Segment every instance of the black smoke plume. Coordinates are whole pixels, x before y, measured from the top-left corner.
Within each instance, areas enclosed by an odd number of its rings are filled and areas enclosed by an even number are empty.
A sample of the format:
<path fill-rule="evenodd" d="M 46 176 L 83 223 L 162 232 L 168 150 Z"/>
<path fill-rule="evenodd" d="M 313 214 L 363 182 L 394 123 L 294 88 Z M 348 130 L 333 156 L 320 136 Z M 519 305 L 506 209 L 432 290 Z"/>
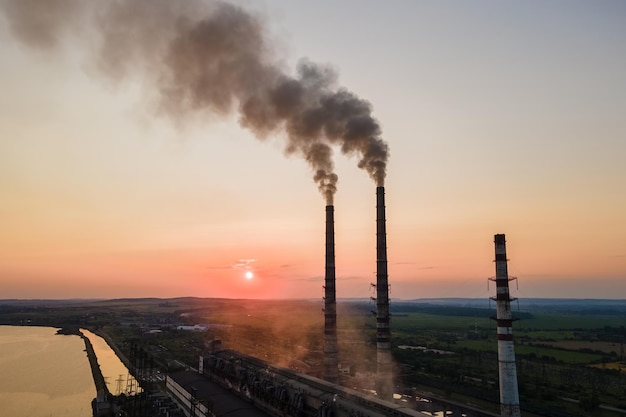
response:
<path fill-rule="evenodd" d="M 381 127 L 371 115 L 371 104 L 347 90 L 337 86 L 337 75 L 332 69 L 303 60 L 298 64 L 295 76 L 289 75 L 275 54 L 261 18 L 234 5 L 222 1 L 120 0 L 0 0 L 2 11 L 15 37 L 27 45 L 51 52 L 66 43 L 79 44 L 89 52 L 89 57 L 102 74 L 114 80 L 135 76 L 148 80 L 150 90 L 158 97 L 159 109 L 178 121 L 201 111 L 221 115 L 237 111 L 241 125 L 263 138 L 276 131 L 287 132 L 286 153 L 302 156 L 312 168 L 316 182 L 330 205 L 336 189 L 337 176 L 334 172 L 331 144 L 338 146 L 342 153 L 359 158 L 358 166 L 367 171 L 379 187 L 384 184 L 388 146 L 381 138 Z"/>

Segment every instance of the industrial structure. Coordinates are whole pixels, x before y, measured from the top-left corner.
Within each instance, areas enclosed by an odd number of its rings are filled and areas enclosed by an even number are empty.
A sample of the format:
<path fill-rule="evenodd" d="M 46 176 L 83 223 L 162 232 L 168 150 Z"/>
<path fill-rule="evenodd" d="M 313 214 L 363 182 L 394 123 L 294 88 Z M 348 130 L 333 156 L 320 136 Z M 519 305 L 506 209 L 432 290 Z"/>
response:
<path fill-rule="evenodd" d="M 326 239 L 324 301 L 324 372 L 323 376 L 326 381 L 333 383 L 338 383 L 338 354 L 337 331 L 336 302 L 336 294 L 335 253 L 334 228 L 334 205 L 326 205 Z"/>
<path fill-rule="evenodd" d="M 393 396 L 392 361 L 391 346 L 389 295 L 387 256 L 386 235 L 385 192 L 384 187 L 380 186 L 376 188 L 377 204 L 377 231 L 376 240 L 377 262 L 376 285 L 376 303 L 377 309 L 376 313 L 377 327 L 377 369 L 376 390 L 379 398 L 386 400 L 391 400 Z"/>
<path fill-rule="evenodd" d="M 501 412 L 502 417 L 520 417 L 520 408 L 515 357 L 512 329 L 513 319 L 510 304 L 512 300 L 509 293 L 509 283 L 510 279 L 508 273 L 505 234 L 496 234 L 494 238 L 495 248 L 495 265 L 496 275 L 494 280 L 496 284 L 496 297 L 492 299 L 496 301 L 497 336 L 498 347 L 499 381 Z"/>
<path fill-rule="evenodd" d="M 167 392 L 186 417 L 213 417 L 217 416 L 250 417 L 274 416 L 289 417 L 419 417 L 438 415 L 450 417 L 500 417 L 495 414 L 450 401 L 438 400 L 434 402 L 425 398 L 403 395 L 393 401 L 384 401 L 367 393 L 351 389 L 282 367 L 275 366 L 256 358 L 231 350 L 224 350 L 217 344 L 212 351 L 200 356 L 198 370 L 188 369 L 169 373 L 166 382 Z"/>
<path fill-rule="evenodd" d="M 376 278 L 376 286 L 377 356 L 377 366 L 376 389 L 378 397 L 385 400 L 391 400 L 393 395 L 393 385 L 391 343 L 389 297 L 388 269 L 386 235 L 385 188 L 379 185 L 376 190 L 377 211 L 376 220 L 376 265 L 377 269 Z M 324 330 L 324 380 L 334 383 L 338 383 L 338 354 L 336 300 L 335 247 L 334 236 L 334 205 L 326 205 L 326 239 L 324 315 L 325 319 Z"/>
<path fill-rule="evenodd" d="M 324 308 L 323 379 L 293 371 L 232 350 L 222 350 L 220 343 L 212 344 L 211 352 L 201 356 L 197 371 L 188 370 L 168 375 L 167 391 L 180 406 L 185 416 L 238 415 L 263 415 L 287 417 L 351 417 L 426 416 L 417 409 L 453 416 L 496 416 L 472 407 L 442 400 L 438 405 L 426 399 L 402 395 L 394 396 L 391 343 L 388 269 L 386 235 L 385 189 L 380 185 L 376 190 L 376 317 L 377 365 L 375 381 L 376 396 L 339 385 L 334 218 L 334 205 L 326 205 Z M 501 413 L 501 417 L 521 417 L 511 323 L 513 319 L 511 314 L 506 252 L 504 234 L 495 235 L 495 259 L 497 296 L 492 298 L 497 302 L 497 330 Z"/>
<path fill-rule="evenodd" d="M 261 410 L 249 401 L 231 393 L 228 388 L 217 384 L 197 371 L 189 370 L 182 370 L 168 374 L 166 381 L 166 389 L 169 395 L 186 417 L 209 417 L 214 416 L 245 417 L 270 417 L 271 415 Z"/>
<path fill-rule="evenodd" d="M 222 350 L 200 358 L 202 374 L 215 383 L 228 388 L 230 392 L 243 398 L 270 415 L 285 417 L 395 417 L 424 417 L 426 414 L 413 410 L 408 403 L 393 403 L 304 374 L 297 373 L 289 369 L 272 365 L 253 357 L 230 350 Z"/>

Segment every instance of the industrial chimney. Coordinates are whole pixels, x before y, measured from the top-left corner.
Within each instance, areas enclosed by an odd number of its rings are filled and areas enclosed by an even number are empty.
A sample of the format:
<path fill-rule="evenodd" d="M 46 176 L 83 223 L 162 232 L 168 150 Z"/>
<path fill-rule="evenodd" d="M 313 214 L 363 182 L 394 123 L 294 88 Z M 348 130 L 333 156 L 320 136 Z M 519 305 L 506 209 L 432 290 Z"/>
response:
<path fill-rule="evenodd" d="M 393 395 L 392 366 L 390 333 L 389 292 L 387 262 L 385 202 L 385 192 L 384 187 L 380 186 L 376 188 L 377 204 L 377 279 L 376 283 L 377 325 L 377 375 L 376 388 L 378 396 L 382 399 L 387 400 L 391 400 Z"/>
<path fill-rule="evenodd" d="M 335 256 L 334 227 L 334 205 L 326 205 L 326 252 L 324 313 L 325 320 L 324 329 L 324 379 L 333 383 L 338 383 L 338 359 L 337 336 L 336 313 Z"/>
<path fill-rule="evenodd" d="M 520 417 L 520 409 L 512 328 L 512 317 L 510 303 L 512 299 L 509 294 L 509 280 L 507 265 L 505 234 L 496 234 L 494 238 L 495 246 L 495 263 L 496 275 L 495 280 L 497 293 L 495 298 L 497 311 L 496 319 L 497 323 L 498 356 L 499 368 L 499 381 L 501 412 L 502 417 Z"/>

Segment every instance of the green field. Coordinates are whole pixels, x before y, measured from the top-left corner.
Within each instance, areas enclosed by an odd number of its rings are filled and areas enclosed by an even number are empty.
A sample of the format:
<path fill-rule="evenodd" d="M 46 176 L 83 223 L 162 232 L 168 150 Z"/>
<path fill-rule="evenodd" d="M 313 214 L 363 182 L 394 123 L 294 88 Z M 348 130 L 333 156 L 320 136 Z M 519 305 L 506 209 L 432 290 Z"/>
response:
<path fill-rule="evenodd" d="M 626 317 L 617 315 L 604 315 L 600 314 L 596 315 L 561 313 L 545 313 L 534 313 L 532 318 L 519 320 L 514 323 L 514 329 L 525 330 L 550 330 L 554 331 L 563 330 L 585 330 L 600 329 L 607 326 L 619 328 L 626 325 Z"/>

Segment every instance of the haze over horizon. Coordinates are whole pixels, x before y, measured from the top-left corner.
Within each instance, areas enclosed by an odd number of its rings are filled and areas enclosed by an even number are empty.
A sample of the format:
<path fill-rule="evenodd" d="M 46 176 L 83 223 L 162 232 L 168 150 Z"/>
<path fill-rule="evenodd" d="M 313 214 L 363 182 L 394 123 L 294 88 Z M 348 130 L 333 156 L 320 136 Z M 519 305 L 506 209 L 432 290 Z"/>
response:
<path fill-rule="evenodd" d="M 371 105 L 369 111 L 381 130 L 367 124 L 390 149 L 385 175 L 390 298 L 488 297 L 496 292 L 486 279 L 494 275 L 493 234 L 506 233 L 510 275 L 518 277 L 519 288 L 511 286 L 514 297 L 626 299 L 626 117 L 626 4 L 620 1 L 572 1 L 505 3 L 478 1 L 465 3 L 400 1 L 391 5 L 370 1 L 300 3 L 284 0 L 244 1 L 233 1 L 261 23 L 268 54 L 287 76 L 297 78 L 300 62 L 316 63 L 338 75 L 328 85 L 349 90 Z M 73 24 L 58 27 L 57 37 L 28 38 L 15 22 L 12 0 L 0 0 L 0 111 L 0 267 L 1 299 L 125 298 L 194 296 L 212 298 L 322 298 L 324 275 L 324 194 L 335 182 L 326 174 L 316 184 L 306 146 L 285 156 L 286 130 L 271 130 L 263 137 L 241 122 L 237 99 L 223 110 L 195 109 L 175 118 L 158 111 L 160 92 L 153 89 L 157 67 L 129 70 L 144 65 L 123 41 L 108 46 L 120 57 L 104 68 L 84 34 L 92 34 L 94 23 L 82 14 L 54 16 L 33 13 L 39 29 L 54 18 Z M 331 163 L 338 180 L 334 193 L 338 299 L 371 297 L 370 283 L 375 282 L 375 182 L 358 165 L 363 153 L 342 153 L 334 141 Z M 46 4 L 72 5 L 72 0 L 57 0 Z M 120 28 L 129 27 L 120 15 Z"/>

